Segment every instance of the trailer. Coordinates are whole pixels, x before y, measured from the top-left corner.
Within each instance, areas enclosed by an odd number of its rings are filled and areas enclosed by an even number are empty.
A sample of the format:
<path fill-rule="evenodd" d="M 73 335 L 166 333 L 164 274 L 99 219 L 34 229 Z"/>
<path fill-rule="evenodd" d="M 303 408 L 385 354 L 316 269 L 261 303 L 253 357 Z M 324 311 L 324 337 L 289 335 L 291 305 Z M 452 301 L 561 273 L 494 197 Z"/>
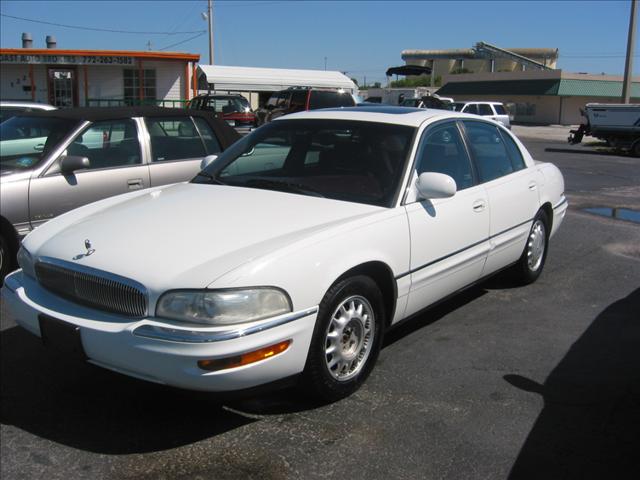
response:
<path fill-rule="evenodd" d="M 585 135 L 591 136 L 605 141 L 609 146 L 630 151 L 635 156 L 640 157 L 640 104 L 610 104 L 588 103 L 581 112 L 586 121 L 575 130 L 571 130 L 568 139 L 569 144 L 579 144 Z"/>

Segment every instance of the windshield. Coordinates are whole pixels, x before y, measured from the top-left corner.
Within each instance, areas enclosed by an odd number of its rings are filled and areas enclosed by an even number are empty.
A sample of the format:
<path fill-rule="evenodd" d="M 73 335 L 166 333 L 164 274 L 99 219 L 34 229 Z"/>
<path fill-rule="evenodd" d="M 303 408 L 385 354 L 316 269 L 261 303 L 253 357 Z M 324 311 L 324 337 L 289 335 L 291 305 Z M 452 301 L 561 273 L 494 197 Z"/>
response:
<path fill-rule="evenodd" d="M 214 111 L 217 113 L 223 113 L 250 112 L 250 107 L 248 102 L 246 99 L 238 97 L 209 97 L 205 104 L 205 109 L 209 109 Z"/>
<path fill-rule="evenodd" d="M 0 169 L 5 170 L 23 170 L 36 167 L 42 160 L 70 131 L 79 122 L 75 120 L 24 116 L 15 116 L 5 121 L 0 124 Z"/>
<path fill-rule="evenodd" d="M 415 130 L 413 127 L 367 122 L 332 120 L 280 120 L 266 125 L 234 144 L 193 181 L 197 183 L 212 183 L 275 190 L 381 206 L 391 206 L 400 185 Z"/>

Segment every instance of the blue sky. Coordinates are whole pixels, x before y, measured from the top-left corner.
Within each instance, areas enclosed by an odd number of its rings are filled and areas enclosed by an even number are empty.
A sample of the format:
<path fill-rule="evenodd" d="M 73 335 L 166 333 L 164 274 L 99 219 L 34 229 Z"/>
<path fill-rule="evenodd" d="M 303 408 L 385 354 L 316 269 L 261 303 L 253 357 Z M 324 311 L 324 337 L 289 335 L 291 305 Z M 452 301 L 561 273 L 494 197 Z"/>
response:
<path fill-rule="evenodd" d="M 547 47 L 560 49 L 559 69 L 577 72 L 623 74 L 630 6 L 630 1 L 536 1 L 447 2 L 397 1 L 281 1 L 263 0 L 230 1 L 214 0 L 215 63 L 225 65 L 323 69 L 326 56 L 328 69 L 344 71 L 361 82 L 365 74 L 368 82 L 383 81 L 386 67 L 403 64 L 400 54 L 403 49 L 428 49 L 469 48 L 480 40 L 506 48 L 529 47 Z M 56 35 L 58 48 L 147 50 L 149 40 L 153 49 L 164 49 L 202 54 L 201 63 L 208 63 L 208 42 L 206 33 L 195 38 L 207 25 L 200 15 L 206 10 L 206 1 L 19 1 L 1 0 L 0 8 L 2 14 L 62 24 L 118 30 L 165 32 L 195 32 L 175 34 L 131 34 L 90 31 L 36 23 L 0 16 L 1 47 L 20 47 L 21 32 L 32 32 L 35 47 L 43 48 L 45 35 Z M 640 74 L 640 48 L 636 45 L 634 75 Z"/>

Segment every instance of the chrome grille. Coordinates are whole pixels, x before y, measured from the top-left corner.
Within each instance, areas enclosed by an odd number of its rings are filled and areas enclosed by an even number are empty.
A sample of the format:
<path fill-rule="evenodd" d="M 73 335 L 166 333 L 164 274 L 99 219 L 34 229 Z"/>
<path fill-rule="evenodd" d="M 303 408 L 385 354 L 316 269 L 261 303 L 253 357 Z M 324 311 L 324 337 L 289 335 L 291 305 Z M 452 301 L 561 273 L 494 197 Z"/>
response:
<path fill-rule="evenodd" d="M 147 296 L 143 288 L 132 281 L 103 272 L 91 269 L 79 270 L 67 268 L 59 264 L 40 261 L 36 263 L 35 269 L 38 280 L 43 287 L 55 294 L 72 301 L 93 308 L 130 317 L 144 317 L 147 313 Z"/>

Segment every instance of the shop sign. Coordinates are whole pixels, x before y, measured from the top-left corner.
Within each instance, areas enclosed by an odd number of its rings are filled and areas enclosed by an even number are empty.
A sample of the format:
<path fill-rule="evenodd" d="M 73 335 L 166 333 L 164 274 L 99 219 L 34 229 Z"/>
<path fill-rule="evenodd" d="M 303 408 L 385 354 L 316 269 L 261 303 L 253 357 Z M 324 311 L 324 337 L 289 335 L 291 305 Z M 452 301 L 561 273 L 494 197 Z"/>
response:
<path fill-rule="evenodd" d="M 13 64 L 60 64 L 83 65 L 134 65 L 134 60 L 132 57 L 122 56 L 103 56 L 77 55 L 50 55 L 10 54 L 2 54 L 0 57 L 0 63 Z"/>

